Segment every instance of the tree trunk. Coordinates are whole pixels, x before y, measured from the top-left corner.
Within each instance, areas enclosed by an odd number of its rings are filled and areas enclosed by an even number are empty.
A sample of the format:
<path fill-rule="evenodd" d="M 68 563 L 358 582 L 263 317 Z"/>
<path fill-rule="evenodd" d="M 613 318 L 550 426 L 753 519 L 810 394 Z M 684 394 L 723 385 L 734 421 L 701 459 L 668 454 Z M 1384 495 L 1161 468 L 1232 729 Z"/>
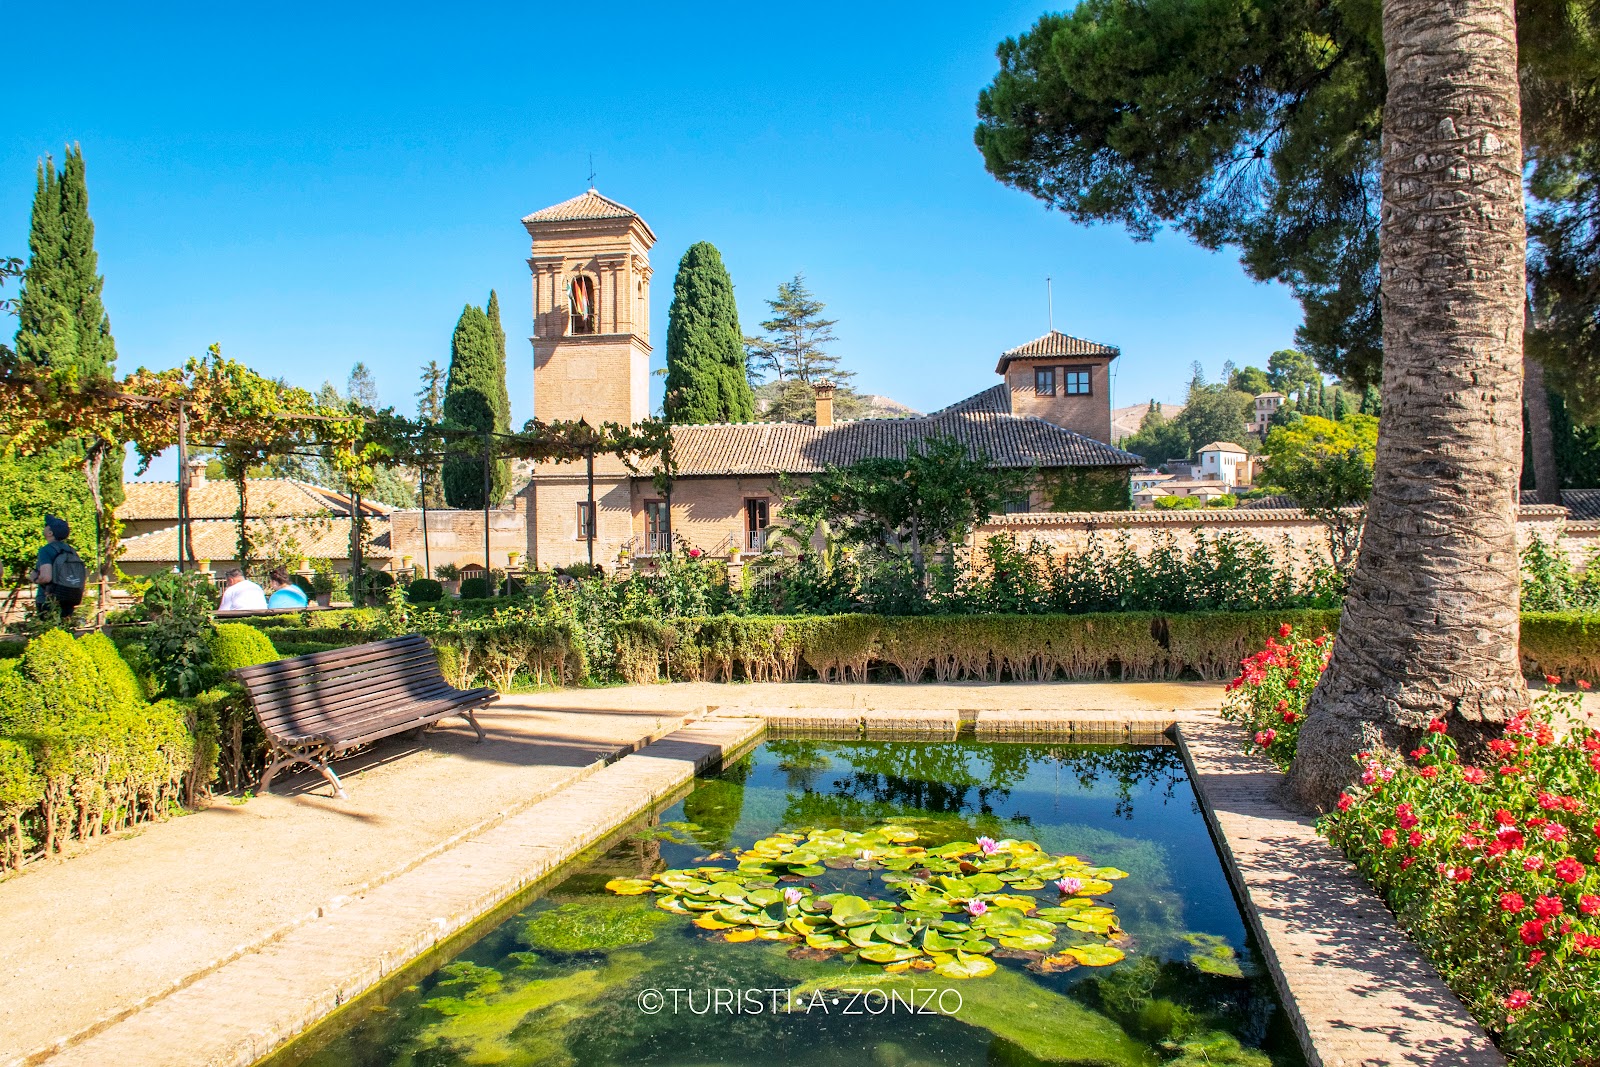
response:
<path fill-rule="evenodd" d="M 1536 358 L 1525 354 L 1523 362 L 1524 374 L 1524 406 L 1531 463 L 1533 468 L 1537 503 L 1560 505 L 1562 501 L 1560 483 L 1556 465 L 1549 398 L 1544 382 L 1543 368 Z"/>
<path fill-rule="evenodd" d="M 1519 573 L 1515 529 L 1521 445 L 1521 375 L 1526 241 L 1513 0 L 1384 0 L 1384 29 L 1388 93 L 1383 122 L 1383 206 L 1380 255 L 1384 351 L 1381 422 L 1368 516 L 1330 665 L 1313 694 L 1287 785 L 1290 800 L 1325 810 L 1357 772 L 1353 754 L 1376 745 L 1408 748 L 1432 717 L 1445 717 L 1453 734 L 1470 745 L 1527 703 L 1519 662 Z"/>

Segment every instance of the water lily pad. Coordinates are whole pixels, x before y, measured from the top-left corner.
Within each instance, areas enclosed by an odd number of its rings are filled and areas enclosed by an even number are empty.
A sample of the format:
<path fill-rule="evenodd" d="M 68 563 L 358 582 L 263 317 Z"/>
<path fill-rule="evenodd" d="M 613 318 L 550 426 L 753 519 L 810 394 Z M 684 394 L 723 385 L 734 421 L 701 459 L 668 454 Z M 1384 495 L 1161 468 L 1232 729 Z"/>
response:
<path fill-rule="evenodd" d="M 983 956 L 964 953 L 957 953 L 956 958 L 938 964 L 934 972 L 945 977 L 960 980 L 985 977 L 994 973 L 997 966 L 993 961 Z"/>
<path fill-rule="evenodd" d="M 1079 919 L 1084 909 L 1085 902 L 1074 898 L 1073 903 L 1078 904 L 1078 907 L 1069 906 L 1053 906 L 1040 908 L 1032 917 L 1058 923 Z"/>
<path fill-rule="evenodd" d="M 875 925 L 870 926 L 864 925 L 849 928 L 844 931 L 844 935 L 856 948 L 867 948 L 877 942 L 875 936 Z"/>
<path fill-rule="evenodd" d="M 628 896 L 639 895 L 650 892 L 656 889 L 656 883 L 652 880 L 633 878 L 616 878 L 607 882 L 604 887 L 607 891 L 620 895 Z"/>
<path fill-rule="evenodd" d="M 793 874 L 804 877 L 816 877 L 824 874 L 826 870 L 823 866 L 815 864 L 810 865 L 793 867 L 789 868 Z"/>
<path fill-rule="evenodd" d="M 757 935 L 753 929 L 745 928 L 736 929 L 730 930 L 723 934 L 723 940 L 732 943 L 738 943 L 750 941 L 756 939 Z"/>
<path fill-rule="evenodd" d="M 1072 969 L 1080 965 L 1076 957 L 1067 950 L 1057 954 L 1043 957 L 1030 964 L 1029 970 L 1044 974 L 1050 974 Z"/>
<path fill-rule="evenodd" d="M 881 940 L 900 945 L 910 944 L 914 932 L 908 925 L 897 923 L 878 922 L 874 928 L 875 935 Z"/>
<path fill-rule="evenodd" d="M 863 948 L 859 954 L 861 959 L 876 963 L 894 963 L 914 958 L 920 954 L 918 950 L 907 945 L 889 944 L 881 944 Z"/>
<path fill-rule="evenodd" d="M 993 907 L 1013 908 L 1027 914 L 1038 907 L 1038 901 L 1033 898 L 1015 895 L 998 894 L 988 899 L 988 903 Z"/>
<path fill-rule="evenodd" d="M 1001 946 L 1012 949 L 1025 950 L 1048 950 L 1054 946 L 1055 939 L 1051 936 L 1040 933 L 1023 933 L 1015 935 L 999 937 L 999 942 Z"/>
<path fill-rule="evenodd" d="M 775 903 L 783 900 L 783 893 L 775 889 L 758 889 L 748 893 L 745 899 L 752 905 L 763 908 Z"/>
<path fill-rule="evenodd" d="M 979 851 L 976 843 L 961 841 L 953 841 L 929 850 L 931 855 L 943 857 L 952 857 L 970 854 Z"/>
<path fill-rule="evenodd" d="M 850 948 L 851 942 L 822 933 L 813 933 L 804 937 L 808 946 L 815 949 L 834 951 L 839 951 Z"/>
<path fill-rule="evenodd" d="M 1075 918 L 1067 921 L 1064 925 L 1073 930 L 1087 933 L 1104 934 L 1109 933 L 1112 923 L 1106 920 L 1090 921 Z"/>
<path fill-rule="evenodd" d="M 1129 877 L 1129 873 L 1114 867 L 1094 867 L 1086 869 L 1087 873 L 1098 879 L 1109 880 L 1117 880 Z"/>
<path fill-rule="evenodd" d="M 936 929 L 928 929 L 923 935 L 922 946 L 925 951 L 954 952 L 964 944 L 960 939 L 946 936 Z"/>
<path fill-rule="evenodd" d="M 707 930 L 727 930 L 734 929 L 741 924 L 724 922 L 713 915 L 706 914 L 700 916 L 693 921 L 694 926 Z"/>
<path fill-rule="evenodd" d="M 655 906 L 662 910 L 678 914 L 690 914 L 689 909 L 684 906 L 678 897 L 669 895 L 658 897 L 655 902 Z"/>
<path fill-rule="evenodd" d="M 834 900 L 829 916 L 833 922 L 842 927 L 852 927 L 880 921 L 883 914 L 872 907 L 859 896 L 845 895 Z"/>
<path fill-rule="evenodd" d="M 1042 889 L 1045 883 L 1035 878 L 1030 878 L 1012 883 L 1012 888 L 1022 890 L 1035 890 Z"/>
<path fill-rule="evenodd" d="M 759 939 L 779 942 L 796 940 L 796 935 L 785 930 L 779 929 L 760 929 L 756 931 L 756 935 Z"/>
<path fill-rule="evenodd" d="M 1104 945 L 1069 946 L 1064 952 L 1086 966 L 1105 966 L 1124 960 L 1125 954 L 1119 949 Z"/>

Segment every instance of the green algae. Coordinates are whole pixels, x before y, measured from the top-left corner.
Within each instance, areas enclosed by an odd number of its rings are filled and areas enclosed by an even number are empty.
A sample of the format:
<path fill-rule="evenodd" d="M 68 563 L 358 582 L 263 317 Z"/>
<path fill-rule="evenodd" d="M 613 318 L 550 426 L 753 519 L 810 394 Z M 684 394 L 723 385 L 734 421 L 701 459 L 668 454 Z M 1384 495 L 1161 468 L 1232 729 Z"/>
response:
<path fill-rule="evenodd" d="M 1243 978 L 1244 972 L 1236 952 L 1225 939 L 1214 935 L 1193 932 L 1180 935 L 1180 939 L 1190 946 L 1189 962 L 1202 972 L 1220 977 Z"/>
<path fill-rule="evenodd" d="M 662 925 L 671 919 L 670 913 L 639 906 L 631 900 L 594 897 L 571 901 L 536 914 L 521 927 L 521 938 L 528 946 L 537 950 L 566 953 L 605 951 L 647 943 L 656 937 Z"/>

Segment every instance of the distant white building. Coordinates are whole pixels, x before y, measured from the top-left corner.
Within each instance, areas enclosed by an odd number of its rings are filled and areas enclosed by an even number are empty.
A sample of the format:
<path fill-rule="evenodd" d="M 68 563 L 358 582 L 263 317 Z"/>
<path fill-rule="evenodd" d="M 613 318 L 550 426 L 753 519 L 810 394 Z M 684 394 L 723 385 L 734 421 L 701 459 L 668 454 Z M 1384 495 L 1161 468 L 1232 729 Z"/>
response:
<path fill-rule="evenodd" d="M 1264 437 L 1268 430 L 1272 416 L 1277 412 L 1288 399 L 1285 394 L 1273 391 L 1255 395 L 1253 417 L 1250 428 L 1255 433 Z"/>
<path fill-rule="evenodd" d="M 1135 494 L 1143 490 L 1159 486 L 1174 479 L 1177 475 L 1167 474 L 1151 468 L 1141 468 L 1133 472 L 1130 476 L 1130 491 Z"/>
<path fill-rule="evenodd" d="M 1215 441 L 1203 446 L 1197 451 L 1198 467 L 1197 473 L 1199 478 L 1206 481 L 1219 481 L 1230 488 L 1240 485 L 1248 485 L 1251 481 L 1248 451 L 1242 447 L 1230 442 Z"/>
<path fill-rule="evenodd" d="M 1206 503 L 1228 494 L 1231 487 L 1213 479 L 1198 480 L 1184 479 L 1171 479 L 1134 492 L 1132 496 L 1135 507 L 1145 509 L 1154 507 L 1156 501 L 1163 497 L 1195 497 Z"/>

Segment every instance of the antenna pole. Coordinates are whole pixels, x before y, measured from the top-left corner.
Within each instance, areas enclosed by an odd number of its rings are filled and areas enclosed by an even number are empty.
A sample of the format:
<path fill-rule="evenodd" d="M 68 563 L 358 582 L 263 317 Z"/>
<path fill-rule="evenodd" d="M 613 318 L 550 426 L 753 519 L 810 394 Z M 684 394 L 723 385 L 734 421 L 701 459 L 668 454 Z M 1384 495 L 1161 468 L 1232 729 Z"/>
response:
<path fill-rule="evenodd" d="M 1047 275 L 1047 299 L 1049 330 L 1053 333 L 1053 298 L 1052 279 Z"/>
<path fill-rule="evenodd" d="M 589 154 L 589 172 L 588 179 L 590 188 L 594 188 L 595 173 L 593 165 L 593 155 L 591 151 Z"/>

